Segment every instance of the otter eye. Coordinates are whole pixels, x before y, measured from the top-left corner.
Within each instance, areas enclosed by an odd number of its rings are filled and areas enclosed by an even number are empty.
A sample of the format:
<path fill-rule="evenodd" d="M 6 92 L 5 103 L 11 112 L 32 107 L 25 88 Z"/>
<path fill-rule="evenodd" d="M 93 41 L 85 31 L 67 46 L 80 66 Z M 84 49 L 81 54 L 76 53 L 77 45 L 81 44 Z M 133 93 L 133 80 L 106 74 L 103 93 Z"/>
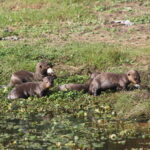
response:
<path fill-rule="evenodd" d="M 128 73 L 128 76 L 130 76 L 130 73 Z"/>
<path fill-rule="evenodd" d="M 38 66 L 41 68 L 42 68 L 42 65 Z"/>

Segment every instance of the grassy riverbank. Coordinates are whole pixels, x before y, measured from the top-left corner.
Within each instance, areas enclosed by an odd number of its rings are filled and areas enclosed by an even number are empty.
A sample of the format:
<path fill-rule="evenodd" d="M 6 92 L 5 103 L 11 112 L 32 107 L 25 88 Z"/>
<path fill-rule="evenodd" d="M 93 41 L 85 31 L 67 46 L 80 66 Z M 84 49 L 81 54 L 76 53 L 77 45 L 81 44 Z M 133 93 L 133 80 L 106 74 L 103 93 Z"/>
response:
<path fill-rule="evenodd" d="M 1 103 L 0 116 L 0 130 L 2 134 L 0 136 L 0 149 L 58 149 L 62 148 L 75 149 L 92 149 L 96 148 L 100 149 L 118 149 L 114 146 L 107 147 L 111 143 L 125 145 L 128 139 L 149 139 L 149 128 L 145 126 L 140 127 L 136 120 L 149 120 L 150 112 L 150 95 L 149 88 L 145 88 L 126 91 L 114 92 L 103 92 L 101 96 L 95 97 L 79 92 L 72 91 L 70 92 L 59 92 L 56 90 L 58 85 L 66 83 L 84 83 L 89 77 L 89 72 L 98 71 L 109 71 L 117 73 L 124 72 L 134 68 L 140 72 L 143 86 L 145 85 L 150 86 L 150 44 L 149 30 L 150 22 L 149 12 L 150 6 L 149 0 L 109 0 L 105 1 L 101 0 L 64 0 L 63 2 L 59 0 L 43 0 L 42 2 L 38 0 L 25 0 L 21 1 L 17 0 L 12 1 L 1 1 L 0 16 L 1 20 L 0 25 L 0 76 L 0 84 L 8 84 L 12 72 L 22 69 L 34 71 L 36 63 L 41 60 L 47 60 L 53 63 L 58 77 L 55 81 L 55 86 L 52 90 L 53 92 L 48 96 L 41 98 L 30 98 L 26 100 L 20 99 L 11 101 L 6 98 L 8 93 L 12 89 L 0 89 L 0 99 Z M 127 26 L 114 23 L 117 20 L 129 20 L 135 23 L 131 26 Z"/>

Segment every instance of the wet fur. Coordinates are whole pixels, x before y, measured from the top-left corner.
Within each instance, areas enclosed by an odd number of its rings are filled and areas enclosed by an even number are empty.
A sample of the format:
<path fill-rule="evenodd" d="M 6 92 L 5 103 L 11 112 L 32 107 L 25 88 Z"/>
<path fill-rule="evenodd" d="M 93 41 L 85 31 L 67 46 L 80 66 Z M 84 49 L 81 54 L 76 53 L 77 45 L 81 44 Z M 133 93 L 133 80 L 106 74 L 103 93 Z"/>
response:
<path fill-rule="evenodd" d="M 53 86 L 53 82 L 54 78 L 51 76 L 47 76 L 49 77 L 45 77 L 44 76 L 43 81 L 39 82 L 31 82 L 23 83 L 12 89 L 12 90 L 8 95 L 8 99 L 26 98 L 27 98 L 31 96 L 36 96 L 40 97 L 45 96 L 45 94 L 49 88 Z"/>
<path fill-rule="evenodd" d="M 121 90 L 126 90 L 128 85 L 131 83 L 135 84 L 139 84 L 141 82 L 140 80 L 140 76 L 138 72 L 134 70 L 130 70 L 127 74 L 123 74 L 107 73 L 102 73 L 96 76 L 92 81 L 89 87 L 89 93 L 95 96 L 99 95 L 101 91 L 108 90 L 106 89 L 116 90 L 120 89 Z"/>
<path fill-rule="evenodd" d="M 7 86 L 11 87 L 16 86 L 23 83 L 28 82 L 37 81 L 41 81 L 43 78 L 44 77 L 48 76 L 47 71 L 47 69 L 52 67 L 52 65 L 50 65 L 46 62 L 41 62 L 37 63 L 36 67 L 36 71 L 34 72 L 25 71 L 25 70 L 18 71 L 12 74 L 9 85 Z"/>

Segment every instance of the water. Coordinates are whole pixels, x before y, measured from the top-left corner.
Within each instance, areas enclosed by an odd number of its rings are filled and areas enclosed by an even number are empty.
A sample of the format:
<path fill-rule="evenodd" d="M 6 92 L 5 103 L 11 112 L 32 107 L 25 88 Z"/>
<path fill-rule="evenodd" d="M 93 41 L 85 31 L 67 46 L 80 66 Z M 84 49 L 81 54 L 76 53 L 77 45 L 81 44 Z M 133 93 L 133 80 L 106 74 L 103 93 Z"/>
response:
<path fill-rule="evenodd" d="M 137 149 L 146 150 L 150 149 L 150 139 L 128 139 L 130 140 L 126 140 L 125 144 L 121 144 L 117 143 L 108 142 L 104 145 L 103 149 L 106 150 L 126 150 Z"/>
<path fill-rule="evenodd" d="M 50 116 L 46 116 L 42 117 L 33 116 L 25 119 L 4 118 L 6 117 L 1 118 L 0 125 L 0 148 L 7 149 L 29 149 L 29 150 L 33 149 L 37 150 L 50 149 L 63 149 L 67 150 L 74 149 L 89 149 L 112 150 L 128 150 L 135 149 L 146 150 L 150 149 L 150 138 L 147 138 L 144 133 L 149 133 L 150 127 L 150 123 L 134 123 L 126 124 L 125 122 L 120 124 L 117 122 L 107 122 L 106 124 L 98 126 L 98 125 L 81 120 L 80 119 L 64 117 L 59 117 L 53 120 Z M 128 129 L 133 126 L 135 131 L 139 134 L 133 133 L 128 137 L 126 133 L 124 138 L 120 138 L 112 140 L 109 137 L 110 134 L 114 135 L 114 132 L 116 136 L 122 130 L 133 132 Z M 142 133 L 140 137 L 138 136 Z"/>

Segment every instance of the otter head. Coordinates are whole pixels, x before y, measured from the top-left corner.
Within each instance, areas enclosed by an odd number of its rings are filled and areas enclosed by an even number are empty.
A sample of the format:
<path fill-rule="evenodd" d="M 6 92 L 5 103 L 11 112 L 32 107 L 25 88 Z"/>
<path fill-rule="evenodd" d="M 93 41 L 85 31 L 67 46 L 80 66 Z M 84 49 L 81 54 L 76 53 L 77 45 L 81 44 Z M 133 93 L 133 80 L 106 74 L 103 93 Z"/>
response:
<path fill-rule="evenodd" d="M 46 76 L 48 77 L 44 77 L 43 80 L 44 86 L 45 88 L 49 88 L 53 86 L 54 78 L 53 76 Z"/>
<path fill-rule="evenodd" d="M 47 62 L 42 62 L 44 61 L 40 62 L 36 65 L 36 73 L 40 74 L 44 76 L 51 75 L 49 74 L 54 74 L 52 67 L 53 67 L 52 64 L 51 64 Z"/>
<path fill-rule="evenodd" d="M 128 80 L 136 86 L 139 86 L 140 82 L 141 82 L 139 73 L 137 73 L 139 72 L 135 70 L 131 70 L 127 72 L 127 74 Z"/>

